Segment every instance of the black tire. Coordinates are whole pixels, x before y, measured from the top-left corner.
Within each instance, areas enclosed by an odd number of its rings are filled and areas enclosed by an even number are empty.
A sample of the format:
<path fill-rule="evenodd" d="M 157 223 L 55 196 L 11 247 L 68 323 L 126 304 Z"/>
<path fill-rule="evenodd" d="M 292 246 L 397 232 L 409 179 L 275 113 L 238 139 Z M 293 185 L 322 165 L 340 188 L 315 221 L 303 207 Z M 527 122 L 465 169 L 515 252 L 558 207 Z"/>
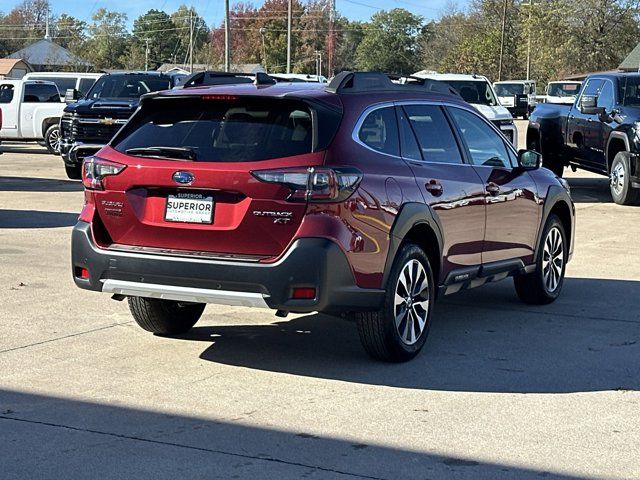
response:
<path fill-rule="evenodd" d="M 77 165 L 71 166 L 65 164 L 65 171 L 69 179 L 78 180 L 82 179 L 82 167 L 81 165 Z"/>
<path fill-rule="evenodd" d="M 161 335 L 177 335 L 186 333 L 193 327 L 200 318 L 205 308 L 205 304 L 189 303 L 184 303 L 175 301 L 137 297 L 129 297 L 128 302 L 131 313 L 137 324 L 146 331 Z"/>
<path fill-rule="evenodd" d="M 610 187 L 611 195 L 615 203 L 621 205 L 637 205 L 640 201 L 640 189 L 634 189 L 631 184 L 630 171 L 630 154 L 627 152 L 618 152 L 613 160 L 610 171 Z"/>
<path fill-rule="evenodd" d="M 55 124 L 48 127 L 44 135 L 45 145 L 49 153 L 59 155 L 60 130 L 58 124 Z"/>
<path fill-rule="evenodd" d="M 566 262 L 568 255 L 568 246 L 564 227 L 560 220 L 555 214 L 549 216 L 544 228 L 537 254 L 536 270 L 532 273 L 520 275 L 514 277 L 514 283 L 517 294 L 521 301 L 528 304 L 542 305 L 551 303 L 557 299 L 562 289 L 566 267 Z M 558 232 L 562 241 L 561 245 L 562 261 L 561 267 L 557 268 L 558 265 L 555 259 L 545 265 L 549 258 L 545 250 L 548 241 L 553 230 Z M 551 262 L 556 265 L 554 271 L 558 273 L 557 284 L 550 284 L 548 275 L 552 275 L 551 269 L 553 268 Z"/>
<path fill-rule="evenodd" d="M 384 304 L 379 311 L 357 313 L 356 318 L 360 339 L 365 351 L 375 359 L 390 362 L 402 362 L 410 360 L 416 356 L 425 344 L 431 324 L 431 320 L 435 298 L 435 285 L 433 273 L 428 257 L 422 249 L 414 244 L 407 243 L 402 246 L 397 255 L 388 279 Z M 412 296 L 411 303 L 403 302 L 405 314 L 396 327 L 396 308 L 403 308 L 395 306 L 396 289 L 400 288 L 400 277 L 408 267 L 416 269 L 415 282 L 417 287 L 415 291 L 422 287 L 421 291 Z M 423 328 L 416 337 L 415 332 L 420 328 L 420 320 L 424 320 Z M 426 278 L 426 287 L 421 279 L 422 273 Z M 400 329 L 406 334 L 406 340 L 401 336 Z M 412 261 L 416 260 L 420 264 L 422 270 Z M 411 315 L 421 315 L 419 320 Z M 422 306 L 426 302 L 426 309 Z"/>

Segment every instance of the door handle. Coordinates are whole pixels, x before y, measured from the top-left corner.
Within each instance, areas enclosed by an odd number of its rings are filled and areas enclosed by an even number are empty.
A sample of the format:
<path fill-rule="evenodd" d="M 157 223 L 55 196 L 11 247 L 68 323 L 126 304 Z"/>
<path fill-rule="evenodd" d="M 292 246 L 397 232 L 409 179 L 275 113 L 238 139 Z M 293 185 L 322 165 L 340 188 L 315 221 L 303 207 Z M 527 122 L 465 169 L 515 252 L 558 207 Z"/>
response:
<path fill-rule="evenodd" d="M 500 186 L 493 182 L 489 182 L 486 186 L 486 190 L 490 195 L 495 196 L 499 194 L 500 192 Z"/>
<path fill-rule="evenodd" d="M 570 114 L 568 118 L 570 119 L 574 119 L 576 117 L 572 114 Z"/>
<path fill-rule="evenodd" d="M 443 187 L 442 184 L 435 180 L 431 180 L 425 184 L 425 186 L 426 190 L 434 196 L 438 196 L 442 195 L 443 191 Z"/>

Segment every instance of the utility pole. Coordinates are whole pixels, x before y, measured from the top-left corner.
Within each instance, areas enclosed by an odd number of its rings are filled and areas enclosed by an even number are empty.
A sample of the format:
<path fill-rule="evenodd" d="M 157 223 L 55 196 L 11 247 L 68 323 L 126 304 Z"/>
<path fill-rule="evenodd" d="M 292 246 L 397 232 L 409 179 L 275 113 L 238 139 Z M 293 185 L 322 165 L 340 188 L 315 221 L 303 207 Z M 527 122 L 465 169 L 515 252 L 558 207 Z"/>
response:
<path fill-rule="evenodd" d="M 328 76 L 333 76 L 334 65 L 335 37 L 335 0 L 330 0 L 330 12 L 329 17 L 330 23 L 329 28 L 328 51 Z"/>
<path fill-rule="evenodd" d="M 288 0 L 288 6 L 287 29 L 287 61 L 286 72 L 287 74 L 291 73 L 291 56 L 292 34 L 292 0 Z"/>
<path fill-rule="evenodd" d="M 190 13 L 190 44 L 189 48 L 190 66 L 190 73 L 193 73 L 193 56 L 194 40 L 193 36 L 194 32 L 193 17 L 193 11 L 191 8 Z"/>
<path fill-rule="evenodd" d="M 149 52 L 149 38 L 146 38 L 145 41 L 146 45 L 145 52 L 145 71 L 148 71 Z"/>
<path fill-rule="evenodd" d="M 529 3 L 523 5 L 529 7 L 528 12 L 528 34 L 527 55 L 527 80 L 530 80 L 531 76 L 531 22 L 532 10 L 533 0 L 529 0 Z"/>
<path fill-rule="evenodd" d="M 224 67 L 225 72 L 229 72 L 230 68 L 230 54 L 231 56 L 230 47 L 230 31 L 229 8 L 229 0 L 225 0 L 225 23 L 224 21 L 225 27 L 225 69 Z"/>
<path fill-rule="evenodd" d="M 499 62 L 498 81 L 502 81 L 503 60 L 504 46 L 505 34 L 506 24 L 507 4 L 508 0 L 504 0 L 503 8 L 502 23 L 501 35 L 500 52 Z"/>
<path fill-rule="evenodd" d="M 259 31 L 261 35 L 262 43 L 262 60 L 264 64 L 263 66 L 266 72 L 268 72 L 266 53 L 265 39 L 265 35 L 267 30 L 263 27 L 262 26 L 259 30 Z"/>

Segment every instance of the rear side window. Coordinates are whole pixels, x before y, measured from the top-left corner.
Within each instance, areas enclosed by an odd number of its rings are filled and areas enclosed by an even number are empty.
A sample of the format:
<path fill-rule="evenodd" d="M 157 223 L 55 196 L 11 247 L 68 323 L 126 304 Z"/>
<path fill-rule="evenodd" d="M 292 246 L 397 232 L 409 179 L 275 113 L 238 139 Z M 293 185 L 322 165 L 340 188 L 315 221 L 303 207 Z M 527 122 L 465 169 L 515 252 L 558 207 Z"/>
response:
<path fill-rule="evenodd" d="M 24 103 L 49 103 L 60 102 L 60 96 L 57 87 L 53 84 L 48 84 L 28 83 L 25 85 L 24 98 Z"/>
<path fill-rule="evenodd" d="M 440 107 L 427 105 L 412 105 L 404 107 L 412 127 L 415 133 L 421 148 L 423 159 L 430 162 L 459 164 L 463 163 L 459 148 L 448 121 Z"/>
<path fill-rule="evenodd" d="M 14 94 L 14 86 L 10 84 L 0 84 L 0 104 L 3 103 L 9 103 L 12 101 Z"/>
<path fill-rule="evenodd" d="M 366 116 L 358 132 L 358 137 L 361 142 L 373 149 L 382 153 L 399 156 L 399 142 L 397 121 L 395 111 L 393 107 L 385 107 L 373 111 Z"/>
<path fill-rule="evenodd" d="M 40 77 L 36 76 L 32 76 L 31 79 L 36 80 L 49 81 L 55 83 L 59 91 L 63 94 L 65 93 L 67 89 L 74 89 L 76 86 L 77 77 L 58 77 L 42 76 Z"/>
<path fill-rule="evenodd" d="M 306 154 L 313 151 L 314 127 L 310 108 L 305 103 L 285 100 L 245 100 L 235 101 L 195 100 L 160 100 L 147 102 L 145 109 L 137 114 L 114 140 L 116 151 L 133 154 L 130 149 L 141 149 L 153 147 L 186 148 L 193 152 L 196 161 L 227 162 L 248 162 Z M 319 114 L 318 122 L 325 118 Z M 337 128 L 337 121 L 332 129 Z"/>

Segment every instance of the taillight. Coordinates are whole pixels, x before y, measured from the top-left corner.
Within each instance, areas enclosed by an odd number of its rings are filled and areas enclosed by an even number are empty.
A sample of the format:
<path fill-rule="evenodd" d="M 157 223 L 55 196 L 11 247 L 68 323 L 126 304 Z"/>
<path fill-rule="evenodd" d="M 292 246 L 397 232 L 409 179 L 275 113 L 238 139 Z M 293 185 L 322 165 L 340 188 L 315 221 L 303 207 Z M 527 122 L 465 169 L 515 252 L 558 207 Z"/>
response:
<path fill-rule="evenodd" d="M 88 189 L 99 190 L 105 190 L 102 181 L 105 177 L 110 176 L 117 175 L 123 171 L 127 166 L 94 156 L 84 158 L 82 178 L 84 186 Z"/>
<path fill-rule="evenodd" d="M 280 184 L 289 188 L 291 192 L 287 199 L 291 201 L 306 201 L 322 203 L 342 202 L 354 193 L 362 179 L 363 174 L 358 169 L 347 167 L 343 168 L 307 167 L 255 171 L 251 172 L 254 177 L 263 182 Z"/>

